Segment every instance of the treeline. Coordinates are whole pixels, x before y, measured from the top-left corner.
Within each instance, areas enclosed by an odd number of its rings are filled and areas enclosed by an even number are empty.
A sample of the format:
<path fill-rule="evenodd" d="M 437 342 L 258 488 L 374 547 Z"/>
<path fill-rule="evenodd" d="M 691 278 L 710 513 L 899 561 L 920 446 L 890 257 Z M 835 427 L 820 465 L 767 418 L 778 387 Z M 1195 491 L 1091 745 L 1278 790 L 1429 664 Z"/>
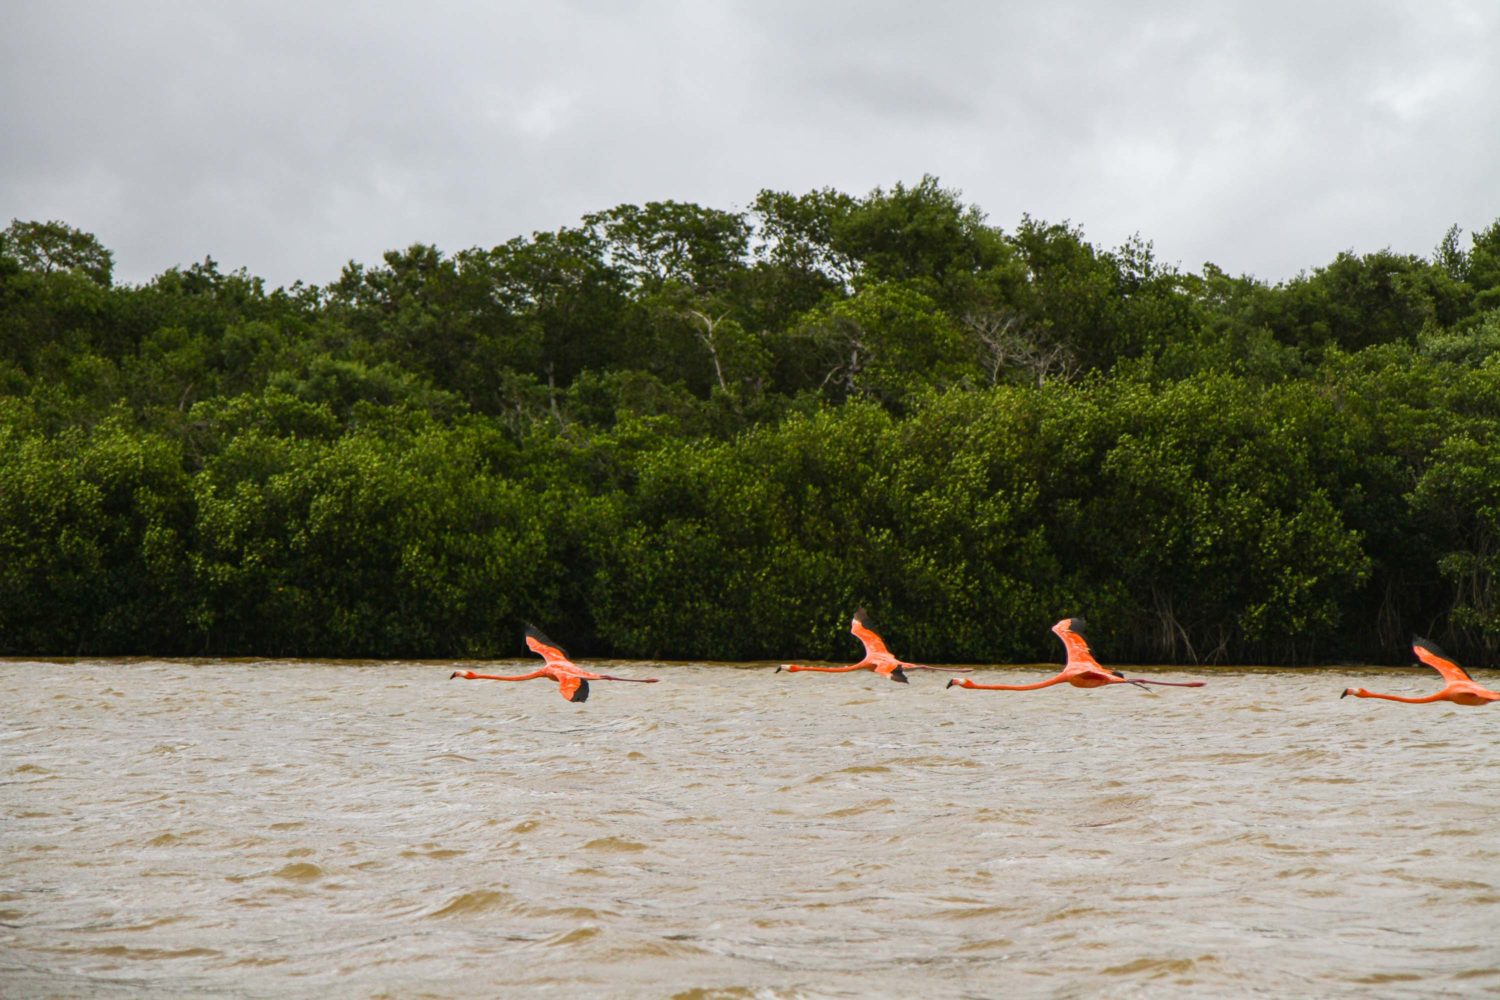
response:
<path fill-rule="evenodd" d="M 763 192 L 744 213 L 671 202 L 613 208 L 564 229 L 450 256 L 423 244 L 387 254 L 379 267 L 350 264 L 332 285 L 277 288 L 208 260 L 135 286 L 112 283 L 112 256 L 93 236 L 57 222 L 13 222 L 0 237 L 0 653 L 422 657 L 515 655 L 520 620 L 536 621 L 583 655 L 736 659 L 848 655 L 848 614 L 862 603 L 911 657 L 996 663 L 1053 658 L 1048 624 L 1071 613 L 1094 621 L 1101 655 L 1117 661 L 1298 663 L 1401 659 L 1410 632 L 1428 633 L 1471 662 L 1494 661 L 1500 626 L 1500 221 L 1470 236 L 1451 228 L 1430 257 L 1351 253 L 1280 284 L 1161 265 L 1143 240 L 1101 250 L 1077 228 L 1025 219 L 1007 232 L 932 179 L 866 194 Z"/>

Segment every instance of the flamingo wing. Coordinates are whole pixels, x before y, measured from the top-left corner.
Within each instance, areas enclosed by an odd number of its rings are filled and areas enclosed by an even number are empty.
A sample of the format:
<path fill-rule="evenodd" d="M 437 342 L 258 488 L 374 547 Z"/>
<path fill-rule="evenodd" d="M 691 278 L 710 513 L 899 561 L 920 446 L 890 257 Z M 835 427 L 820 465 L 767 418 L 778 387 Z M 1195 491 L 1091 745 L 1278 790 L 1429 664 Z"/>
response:
<path fill-rule="evenodd" d="M 1420 637 L 1414 636 L 1412 642 L 1414 652 L 1420 661 L 1438 671 L 1446 681 L 1474 680 L 1466 670 L 1433 643 Z"/>
<path fill-rule="evenodd" d="M 589 686 L 587 680 L 576 674 L 565 672 L 558 675 L 561 693 L 565 700 L 575 703 L 582 703 L 587 701 L 589 694 Z"/>
<path fill-rule="evenodd" d="M 1063 642 L 1067 653 L 1067 667 L 1084 666 L 1112 673 L 1097 662 L 1082 631 L 1085 625 L 1083 618 L 1071 618 L 1059 624 L 1059 636 Z"/>
<path fill-rule="evenodd" d="M 563 666 L 574 668 L 566 652 L 561 646 L 551 640 L 533 625 L 527 624 L 525 628 L 525 642 L 529 649 L 541 656 L 549 666 Z"/>
<path fill-rule="evenodd" d="M 861 608 L 856 611 L 851 622 L 850 631 L 863 643 L 866 654 L 866 659 L 872 659 L 878 656 L 890 657 L 892 655 L 883 640 L 871 627 L 865 610 Z"/>

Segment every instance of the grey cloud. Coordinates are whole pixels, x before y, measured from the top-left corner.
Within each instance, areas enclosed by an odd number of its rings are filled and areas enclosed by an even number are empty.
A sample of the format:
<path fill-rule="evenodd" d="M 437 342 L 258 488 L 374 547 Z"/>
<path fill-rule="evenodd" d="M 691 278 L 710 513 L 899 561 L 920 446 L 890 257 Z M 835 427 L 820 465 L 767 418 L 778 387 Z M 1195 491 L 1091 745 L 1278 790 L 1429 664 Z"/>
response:
<path fill-rule="evenodd" d="M 59 218 L 95 233 L 117 253 L 117 274 L 132 281 L 209 255 L 277 282 L 331 280 L 343 263 L 420 241 L 451 251 L 575 223 L 582 214 L 628 201 L 674 198 L 723 207 L 743 207 L 759 188 L 864 190 L 933 172 L 1007 227 L 1023 214 L 1081 223 L 1094 241 L 1113 245 L 1136 231 L 1155 241 L 1161 258 L 1280 278 L 1326 262 L 1342 248 L 1427 253 L 1450 222 L 1478 228 L 1500 215 L 1492 164 L 1499 161 L 1500 12 L 1487 3 L 1112 4 L 677 2 L 463 5 L 125 4 L 21 2 L 10 5 L 0 47 L 0 217 Z"/>

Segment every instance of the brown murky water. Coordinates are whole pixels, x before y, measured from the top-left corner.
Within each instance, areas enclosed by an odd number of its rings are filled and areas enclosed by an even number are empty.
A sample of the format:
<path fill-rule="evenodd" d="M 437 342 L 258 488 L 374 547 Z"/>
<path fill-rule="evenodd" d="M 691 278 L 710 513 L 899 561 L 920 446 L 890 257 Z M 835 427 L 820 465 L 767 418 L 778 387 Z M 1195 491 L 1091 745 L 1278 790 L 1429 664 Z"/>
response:
<path fill-rule="evenodd" d="M 611 663 L 609 670 L 665 677 L 657 686 L 598 683 L 587 705 L 566 704 L 548 681 L 511 685 L 446 680 L 451 664 L 4 662 L 0 671 L 0 996 L 208 996 L 913 997 L 1238 995 L 1449 996 L 1500 993 L 1500 710 L 1337 700 L 1349 683 L 1411 693 L 1436 687 L 1431 671 L 1202 671 L 1204 690 L 1054 689 L 1018 694 L 943 689 L 948 675 L 919 674 L 905 687 L 866 674 L 789 676 L 764 669 Z M 990 678 L 1039 679 L 1040 669 L 991 671 Z"/>

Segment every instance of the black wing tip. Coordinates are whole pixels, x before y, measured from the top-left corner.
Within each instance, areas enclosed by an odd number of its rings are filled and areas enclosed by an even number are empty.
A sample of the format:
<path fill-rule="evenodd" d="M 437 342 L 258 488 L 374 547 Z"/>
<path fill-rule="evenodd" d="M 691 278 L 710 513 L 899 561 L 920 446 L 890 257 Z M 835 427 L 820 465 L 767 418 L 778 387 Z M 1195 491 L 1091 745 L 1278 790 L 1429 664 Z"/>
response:
<path fill-rule="evenodd" d="M 1079 616 L 1062 619 L 1066 623 L 1065 630 L 1081 636 L 1084 636 L 1084 631 L 1087 627 L 1087 623 L 1084 617 Z"/>
<path fill-rule="evenodd" d="M 908 677 L 902 668 L 896 667 L 889 676 L 893 681 L 905 684 L 909 683 Z"/>
<path fill-rule="evenodd" d="M 568 700 L 574 703 L 582 703 L 588 700 L 590 692 L 589 684 L 587 680 L 581 680 L 579 686 Z"/>
<path fill-rule="evenodd" d="M 870 624 L 868 613 L 864 607 L 860 605 L 854 613 L 852 620 L 863 627 L 868 628 L 874 627 Z"/>
<path fill-rule="evenodd" d="M 1414 648 L 1420 648 L 1445 659 L 1453 659 L 1442 648 L 1432 641 L 1413 633 L 1411 643 Z"/>

